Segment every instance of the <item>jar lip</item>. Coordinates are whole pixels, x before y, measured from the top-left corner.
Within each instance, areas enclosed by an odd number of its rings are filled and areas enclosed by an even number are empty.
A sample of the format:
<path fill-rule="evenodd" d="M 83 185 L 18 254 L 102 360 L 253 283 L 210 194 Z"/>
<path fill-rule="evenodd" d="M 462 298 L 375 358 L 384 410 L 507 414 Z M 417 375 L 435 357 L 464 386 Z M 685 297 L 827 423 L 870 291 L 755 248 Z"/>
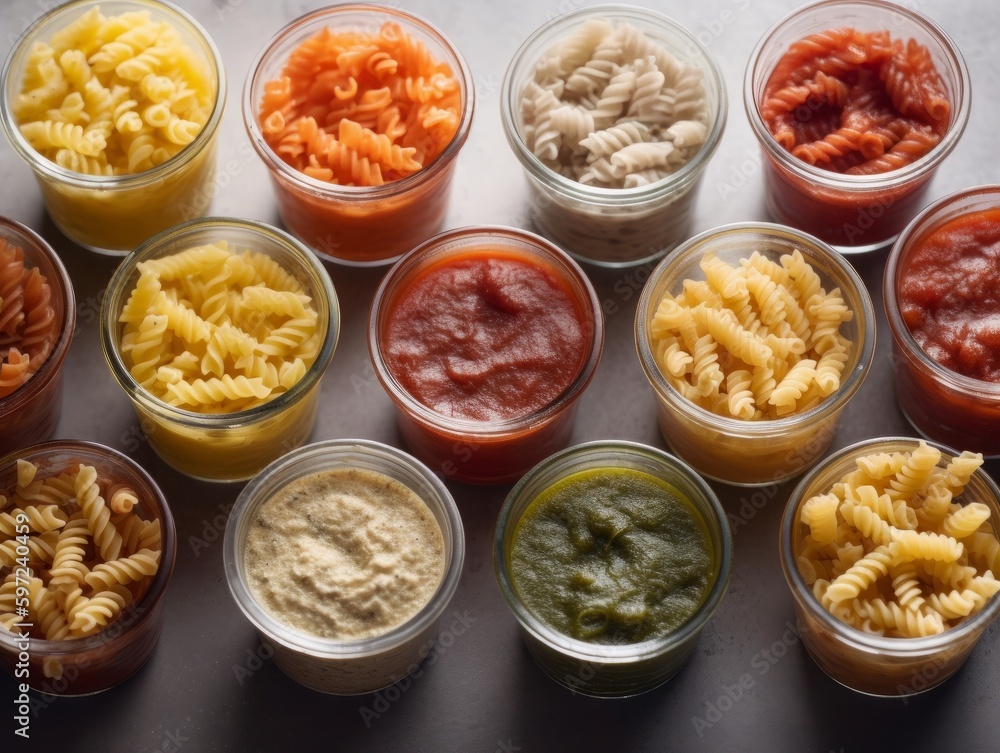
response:
<path fill-rule="evenodd" d="M 651 273 L 641 293 L 637 305 L 634 331 L 639 360 L 654 391 L 674 409 L 701 423 L 711 423 L 715 429 L 727 433 L 765 435 L 786 431 L 815 421 L 842 408 L 861 386 L 874 357 L 876 333 L 874 308 L 866 286 L 852 265 L 826 243 L 800 230 L 769 222 L 742 222 L 723 225 L 705 231 L 691 238 L 665 257 Z M 669 383 L 656 363 L 649 341 L 649 324 L 647 315 L 656 283 L 676 266 L 701 251 L 706 242 L 725 235 L 737 235 L 749 233 L 794 241 L 799 248 L 806 247 L 832 263 L 849 281 L 860 304 L 860 310 L 852 306 L 861 343 L 857 365 L 841 382 L 840 387 L 816 406 L 807 411 L 769 420 L 751 421 L 716 414 L 697 405 L 680 393 Z M 844 290 L 845 302 L 850 304 L 848 291 Z"/>
<path fill-rule="evenodd" d="M 36 172 L 60 183 L 80 188 L 101 190 L 136 189 L 162 180 L 164 174 L 198 156 L 209 146 L 222 118 L 226 103 L 227 81 L 221 52 L 205 28 L 190 14 L 167 0 L 120 0 L 116 1 L 175 14 L 179 20 L 188 25 L 194 36 L 201 40 L 210 54 L 210 61 L 215 70 L 216 92 L 211 114 L 192 142 L 166 161 L 142 172 L 132 174 L 108 176 L 83 173 L 70 170 L 43 156 L 26 141 L 14 119 L 9 98 L 13 80 L 11 68 L 18 53 L 33 35 L 56 17 L 66 16 L 86 6 L 100 6 L 102 0 L 72 0 L 41 15 L 17 39 L 7 56 L 0 74 L 2 105 L 0 109 L 0 121 L 9 141 L 24 161 Z"/>
<path fill-rule="evenodd" d="M 494 535 L 493 548 L 494 570 L 502 595 L 521 626 L 539 640 L 565 654 L 584 660 L 598 660 L 603 663 L 624 664 L 653 657 L 668 651 L 702 630 L 718 606 L 727 588 L 732 566 L 732 535 L 724 509 L 707 481 L 684 461 L 658 448 L 627 440 L 597 440 L 568 447 L 542 460 L 526 473 L 509 492 L 499 513 Z M 693 485 L 712 514 L 712 518 L 699 512 L 707 528 L 717 528 L 721 545 L 715 579 L 698 608 L 681 626 L 667 635 L 628 645 L 609 645 L 586 642 L 560 633 L 536 617 L 526 606 L 517 594 L 508 570 L 504 542 L 506 530 L 518 522 L 511 519 L 514 505 L 537 476 L 553 466 L 574 458 L 600 456 L 608 453 L 617 453 L 650 460 L 677 472 Z"/>
<path fill-rule="evenodd" d="M 673 192 L 697 179 L 721 143 L 728 116 L 728 100 L 725 81 L 718 63 L 705 45 L 687 29 L 671 18 L 654 10 L 627 4 L 604 4 L 575 9 L 552 18 L 534 31 L 518 48 L 507 67 L 501 87 L 500 110 L 505 136 L 516 157 L 529 174 L 542 180 L 568 197 L 614 206 L 631 204 Z M 553 171 L 528 149 L 521 137 L 515 113 L 519 111 L 517 100 L 522 94 L 513 90 L 515 69 L 528 64 L 524 58 L 548 34 L 585 18 L 606 16 L 612 20 L 638 18 L 664 26 L 682 37 L 702 57 L 697 66 L 703 71 L 707 85 L 718 92 L 718 105 L 706 141 L 695 155 L 676 172 L 647 185 L 628 188 L 611 188 L 586 185 Z"/>
<path fill-rule="evenodd" d="M 791 540 L 792 532 L 800 505 L 805 501 L 804 495 L 814 481 L 830 467 L 844 459 L 904 445 L 914 448 L 922 441 L 950 456 L 956 457 L 961 453 L 947 445 L 931 440 L 899 436 L 889 436 L 862 440 L 838 450 L 806 473 L 790 494 L 781 521 L 779 544 L 779 553 L 786 581 L 794 595 L 808 605 L 810 615 L 843 640 L 863 648 L 889 652 L 912 651 L 917 652 L 941 647 L 971 632 L 975 632 L 989 624 L 1000 611 L 1000 597 L 990 599 L 987 606 L 972 617 L 936 635 L 912 638 L 899 638 L 874 635 L 855 628 L 840 620 L 822 606 L 795 565 L 796 557 Z M 973 475 L 985 484 L 996 505 L 1000 506 L 1000 487 L 981 466 Z"/>
<path fill-rule="evenodd" d="M 898 281 L 907 252 L 907 244 L 926 235 L 949 219 L 975 213 L 974 209 L 938 220 L 937 216 L 954 203 L 966 198 L 981 195 L 996 195 L 996 208 L 1000 209 L 1000 184 L 983 184 L 957 190 L 942 197 L 922 209 L 905 227 L 893 245 L 888 256 L 883 277 L 883 303 L 890 330 L 896 343 L 909 355 L 917 361 L 920 367 L 939 381 L 958 391 L 974 395 L 983 395 L 1000 400 L 1000 384 L 973 378 L 947 368 L 929 356 L 915 339 L 903 320 L 899 307 L 898 292 Z"/>
<path fill-rule="evenodd" d="M 54 294 L 57 289 L 61 295 L 63 311 L 58 337 L 46 359 L 34 374 L 23 384 L 6 397 L 0 398 L 0 416 L 14 413 L 33 398 L 49 384 L 52 378 L 58 374 L 66 357 L 75 334 L 76 316 L 76 301 L 73 283 L 60 257 L 41 235 L 24 224 L 4 216 L 0 216 L 0 234 L 5 229 L 20 240 L 27 260 L 33 261 L 30 257 L 40 254 L 52 267 L 58 280 L 47 280 Z"/>
<path fill-rule="evenodd" d="M 420 634 L 439 618 L 456 592 L 464 565 L 465 539 L 461 515 L 452 495 L 442 480 L 423 463 L 398 448 L 374 440 L 344 438 L 328 440 L 303 446 L 274 461 L 253 477 L 240 494 L 229 516 L 224 535 L 224 568 L 230 592 L 240 609 L 251 623 L 271 639 L 297 652 L 320 658 L 361 658 L 380 654 Z M 267 499 L 260 497 L 272 479 L 283 474 L 290 466 L 328 459 L 350 459 L 353 455 L 379 460 L 417 474 L 428 484 L 434 496 L 430 501 L 418 494 L 422 502 L 434 513 L 435 506 L 440 509 L 451 531 L 441 530 L 446 547 L 452 547 L 450 560 L 434 593 L 426 604 L 406 621 L 380 635 L 355 640 L 322 638 L 297 629 L 279 620 L 261 606 L 251 593 L 237 561 L 245 556 L 237 529 L 244 518 L 252 514 Z M 303 467 L 302 472 L 286 481 L 284 485 L 310 474 L 310 469 Z"/>
<path fill-rule="evenodd" d="M 176 525 L 165 495 L 151 475 L 136 461 L 114 448 L 90 440 L 58 439 L 44 441 L 19 450 L 15 450 L 0 458 L 0 468 L 19 458 L 62 452 L 80 453 L 85 461 L 93 459 L 128 468 L 154 495 L 155 515 L 161 523 L 161 557 L 158 569 L 148 589 L 138 601 L 126 607 L 122 614 L 139 612 L 132 621 L 121 627 L 120 637 L 136 631 L 151 618 L 152 608 L 162 599 L 171 577 L 176 557 Z M 61 640 L 31 639 L 32 648 L 40 653 L 62 655 L 87 651 L 108 643 L 106 631 L 116 629 L 117 620 L 93 635 Z M 0 646 L 15 647 L 18 636 L 0 629 Z"/>
<path fill-rule="evenodd" d="M 744 107 L 750 126 L 760 145 L 767 155 L 799 179 L 809 181 L 830 189 L 865 191 L 875 191 L 902 184 L 927 174 L 947 157 L 957 144 L 967 125 L 971 111 L 971 78 L 962 53 L 952 38 L 933 20 L 916 9 L 902 5 L 888 4 L 880 0 L 821 0 L 791 11 L 770 26 L 759 39 L 750 55 L 744 75 L 743 91 Z M 803 162 L 778 144 L 763 121 L 756 101 L 755 86 L 756 69 L 764 50 L 778 33 L 791 21 L 814 14 L 818 11 L 838 6 L 861 6 L 879 13 L 905 17 L 937 40 L 955 71 L 957 104 L 953 103 L 952 123 L 938 144 L 922 157 L 896 170 L 869 175 L 851 175 L 833 172 Z"/>
<path fill-rule="evenodd" d="M 476 100 L 471 70 L 460 51 L 442 31 L 427 21 L 400 8 L 378 4 L 343 3 L 316 9 L 289 22 L 271 37 L 250 64 L 243 88 L 242 112 L 244 125 L 254 149 L 267 167 L 282 178 L 315 195 L 352 201 L 378 200 L 404 192 L 427 181 L 445 169 L 456 157 L 469 136 Z M 269 60 L 278 45 L 297 31 L 324 19 L 332 19 L 348 13 L 364 13 L 389 16 L 405 21 L 436 39 L 453 58 L 458 70 L 452 73 L 461 84 L 463 96 L 461 117 L 457 131 L 443 150 L 428 164 L 411 174 L 378 186 L 350 186 L 330 183 L 313 178 L 298 170 L 280 158 L 265 140 L 261 131 L 254 94 L 260 79 L 262 65 Z"/>
<path fill-rule="evenodd" d="M 371 304 L 368 328 L 369 353 L 377 376 L 390 397 L 413 417 L 440 430 L 483 438 L 498 438 L 542 423 L 563 410 L 581 395 L 592 379 L 602 356 L 604 341 L 604 322 L 600 301 L 590 279 L 576 261 L 556 245 L 535 233 L 519 228 L 497 225 L 475 225 L 446 230 L 421 243 L 400 258 L 387 272 L 376 291 Z M 529 414 L 501 420 L 483 421 L 450 417 L 434 411 L 411 395 L 396 379 L 382 355 L 380 319 L 385 305 L 410 274 L 420 268 L 426 257 L 450 243 L 479 242 L 496 237 L 530 245 L 566 279 L 572 280 L 583 294 L 578 299 L 582 314 L 590 317 L 583 326 L 593 328 L 586 355 L 576 376 L 569 386 L 545 406 Z M 461 250 L 457 247 L 442 252 L 441 259 Z"/>
<path fill-rule="evenodd" d="M 118 383 L 133 400 L 175 422 L 207 429 L 224 429 L 251 423 L 270 416 L 297 402 L 321 379 L 331 361 L 339 338 L 341 325 L 339 301 L 330 276 L 316 255 L 297 239 L 284 231 L 258 220 L 216 216 L 193 219 L 168 228 L 147 240 L 124 258 L 113 274 L 101 307 L 101 344 L 112 374 Z M 138 384 L 125 364 L 118 346 L 120 303 L 124 303 L 125 288 L 138 263 L 154 257 L 165 243 L 193 235 L 202 230 L 221 229 L 235 227 L 272 241 L 293 254 L 310 277 L 313 285 L 327 297 L 329 308 L 326 335 L 314 361 L 308 368 L 305 375 L 288 390 L 260 405 L 232 413 L 208 414 L 182 409 L 160 400 Z"/>

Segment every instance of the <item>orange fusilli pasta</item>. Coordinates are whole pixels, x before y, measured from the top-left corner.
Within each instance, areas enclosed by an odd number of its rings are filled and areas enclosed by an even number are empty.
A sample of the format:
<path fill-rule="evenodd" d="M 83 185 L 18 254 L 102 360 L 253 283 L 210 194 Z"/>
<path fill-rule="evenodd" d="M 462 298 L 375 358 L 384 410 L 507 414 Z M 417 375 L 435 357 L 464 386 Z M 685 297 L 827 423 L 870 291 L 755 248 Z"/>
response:
<path fill-rule="evenodd" d="M 7 396 L 23 384 L 44 363 L 56 342 L 59 327 L 51 301 L 51 289 L 46 279 L 37 268 L 26 267 L 23 250 L 0 238 L 0 398 Z"/>
<path fill-rule="evenodd" d="M 436 158 L 456 134 L 462 113 L 461 89 L 448 64 L 436 60 L 424 44 L 404 32 L 397 24 L 386 22 L 376 34 L 325 29 L 301 43 L 290 56 L 279 78 L 266 83 L 259 111 L 264 139 L 281 159 L 312 178 L 341 185 L 380 185 L 416 172 Z"/>

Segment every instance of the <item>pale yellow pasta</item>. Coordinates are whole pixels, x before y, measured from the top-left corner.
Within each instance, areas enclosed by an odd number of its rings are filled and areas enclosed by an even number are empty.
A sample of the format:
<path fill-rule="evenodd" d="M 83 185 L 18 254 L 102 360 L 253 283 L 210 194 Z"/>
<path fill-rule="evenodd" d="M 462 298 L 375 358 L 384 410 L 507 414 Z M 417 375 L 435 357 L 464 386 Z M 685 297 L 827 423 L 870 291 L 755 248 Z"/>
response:
<path fill-rule="evenodd" d="M 41 155 L 68 169 L 89 174 L 122 175 L 145 171 L 171 158 L 193 140 L 207 122 L 216 98 L 216 85 L 209 67 L 182 39 L 170 22 L 153 20 L 148 10 L 106 17 L 95 6 L 45 42 L 36 42 L 28 56 L 19 93 L 11 110 L 24 138 Z"/>
<path fill-rule="evenodd" d="M 968 452 L 942 466 L 939 451 L 920 440 L 911 452 L 873 453 L 856 459 L 856 469 L 848 471 L 828 492 L 817 494 L 801 502 L 798 519 L 804 524 L 794 550 L 799 571 L 821 605 L 845 623 L 864 631 L 896 638 L 919 637 L 943 632 L 983 609 L 1000 590 L 1000 582 L 993 575 L 1000 567 L 1000 544 L 990 523 L 991 507 L 976 500 L 963 505 L 958 497 L 983 459 Z M 833 507 L 834 521 L 827 519 L 826 508 Z M 834 543 L 828 543 L 832 526 Z M 951 487 L 959 491 L 953 498 Z"/>
<path fill-rule="evenodd" d="M 4 580 L 0 588 L 0 629 L 13 629 L 17 624 L 34 638 L 60 641 L 94 634 L 118 617 L 123 609 L 145 593 L 159 569 L 161 557 L 161 532 L 159 519 L 146 520 L 139 516 L 140 496 L 132 487 L 102 478 L 94 466 L 81 464 L 63 472 L 37 478 L 38 466 L 19 461 L 18 478 L 24 482 L 0 495 L 11 500 L 34 524 L 27 533 L 12 534 L 0 529 L 0 575 Z M 25 565 L 25 548 L 29 573 L 27 579 L 28 621 L 16 615 L 14 597 L 15 570 Z M 55 500 L 39 507 L 23 496 Z"/>
<path fill-rule="evenodd" d="M 132 376 L 150 394 L 168 404 L 186 410 L 212 414 L 236 412 L 260 405 L 300 383 L 318 354 L 320 345 L 320 325 L 317 311 L 300 283 L 274 260 L 261 253 L 233 249 L 224 241 L 194 247 L 138 264 L 139 278 L 118 319 L 123 325 L 121 351 Z"/>
<path fill-rule="evenodd" d="M 705 280 L 684 279 L 680 294 L 664 293 L 649 324 L 655 360 L 669 383 L 702 408 L 741 420 L 769 420 L 810 410 L 839 389 L 842 375 L 852 354 L 852 342 L 839 333 L 841 324 L 852 317 L 837 289 L 827 295 L 816 273 L 797 250 L 776 263 L 756 251 L 733 266 L 709 252 L 699 261 Z"/>
<path fill-rule="evenodd" d="M 809 526 L 813 539 L 820 544 L 832 543 L 836 540 L 837 522 L 836 512 L 839 506 L 839 501 L 836 496 L 829 494 L 811 498 L 802 506 L 800 514 L 802 522 Z"/>

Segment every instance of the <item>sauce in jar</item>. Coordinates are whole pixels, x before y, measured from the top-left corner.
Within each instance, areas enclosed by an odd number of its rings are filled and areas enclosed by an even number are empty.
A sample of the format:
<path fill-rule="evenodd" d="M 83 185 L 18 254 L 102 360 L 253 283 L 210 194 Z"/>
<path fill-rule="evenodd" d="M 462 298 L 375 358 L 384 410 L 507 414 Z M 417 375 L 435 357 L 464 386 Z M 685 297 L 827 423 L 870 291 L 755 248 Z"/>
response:
<path fill-rule="evenodd" d="M 576 472 L 545 489 L 528 507 L 518 522 L 509 556 L 513 583 L 528 609 L 549 626 L 566 635 L 582 641 L 613 645 L 631 644 L 662 637 L 678 629 L 697 611 L 713 582 L 713 553 L 704 522 L 690 503 L 677 489 L 650 474 L 627 468 L 599 468 Z"/>
<path fill-rule="evenodd" d="M 501 420 L 526 416 L 547 406 L 571 385 L 582 365 L 587 350 L 582 315 L 565 283 L 545 263 L 518 255 L 481 250 L 443 260 L 420 273 L 396 301 L 386 320 L 385 347 L 387 366 L 407 393 L 436 412 L 451 418 L 481 421 Z"/>
<path fill-rule="evenodd" d="M 916 341 L 929 356 L 946 368 L 975 379 L 1000 383 L 1000 208 L 963 214 L 943 224 L 915 243 L 902 266 L 898 289 L 899 309 L 905 324 Z"/>

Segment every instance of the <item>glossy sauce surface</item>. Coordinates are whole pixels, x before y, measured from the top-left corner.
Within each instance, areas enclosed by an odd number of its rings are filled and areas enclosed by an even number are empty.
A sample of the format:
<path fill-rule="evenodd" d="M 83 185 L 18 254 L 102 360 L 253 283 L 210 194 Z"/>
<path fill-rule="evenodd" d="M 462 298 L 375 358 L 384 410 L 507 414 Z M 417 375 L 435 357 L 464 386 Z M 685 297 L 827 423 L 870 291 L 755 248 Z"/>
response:
<path fill-rule="evenodd" d="M 900 272 L 898 296 L 901 315 L 907 327 L 921 348 L 942 366 L 974 379 L 1000 383 L 1000 210 L 993 209 L 966 214 L 946 222 L 919 241 L 907 257 Z"/>
<path fill-rule="evenodd" d="M 528 255 L 482 249 L 445 259 L 420 272 L 393 304 L 385 323 L 385 358 L 391 373 L 412 397 L 438 413 L 453 418 L 482 421 L 502 420 L 530 415 L 551 403 L 573 383 L 587 355 L 583 316 L 572 293 L 549 265 Z"/>

